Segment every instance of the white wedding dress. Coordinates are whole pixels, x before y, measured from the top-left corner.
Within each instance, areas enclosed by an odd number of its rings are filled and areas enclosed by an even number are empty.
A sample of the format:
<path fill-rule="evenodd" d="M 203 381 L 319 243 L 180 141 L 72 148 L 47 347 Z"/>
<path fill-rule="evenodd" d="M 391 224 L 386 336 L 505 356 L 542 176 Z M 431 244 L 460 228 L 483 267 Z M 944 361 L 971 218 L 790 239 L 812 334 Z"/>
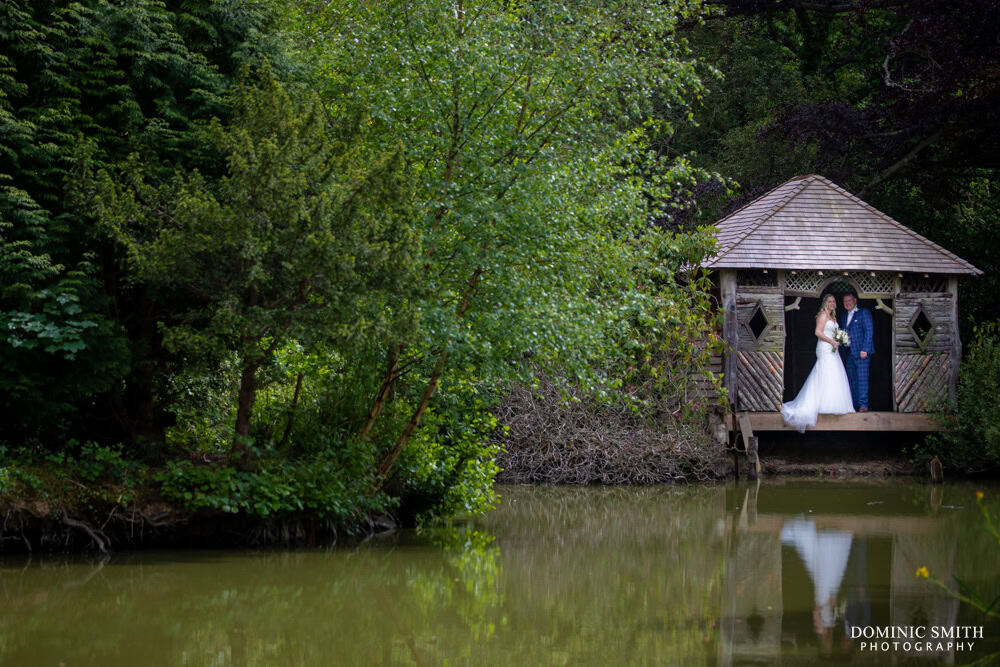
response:
<path fill-rule="evenodd" d="M 781 413 L 785 422 L 801 432 L 816 425 L 818 414 L 843 414 L 855 412 L 847 374 L 840 356 L 830 343 L 817 338 L 816 353 L 817 359 L 803 386 L 794 400 L 782 404 Z M 838 326 L 832 319 L 825 323 L 823 333 L 831 339 Z"/>
<path fill-rule="evenodd" d="M 813 582 L 815 606 L 820 609 L 820 614 L 825 628 L 831 628 L 835 623 L 835 604 L 850 555 L 853 533 L 841 531 L 817 531 L 814 521 L 796 518 L 785 522 L 780 535 L 782 544 L 794 546 Z"/>

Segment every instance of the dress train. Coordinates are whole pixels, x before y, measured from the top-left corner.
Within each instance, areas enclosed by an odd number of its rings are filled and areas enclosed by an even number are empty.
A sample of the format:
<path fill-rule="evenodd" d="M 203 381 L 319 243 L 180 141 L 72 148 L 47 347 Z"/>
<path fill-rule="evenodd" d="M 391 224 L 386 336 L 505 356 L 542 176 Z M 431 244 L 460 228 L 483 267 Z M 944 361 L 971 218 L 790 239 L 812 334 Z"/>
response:
<path fill-rule="evenodd" d="M 800 432 L 816 425 L 818 414 L 843 414 L 855 412 L 847 374 L 840 356 L 830 343 L 818 338 L 816 349 L 817 359 L 803 386 L 794 400 L 782 404 L 781 413 L 785 422 Z M 832 320 L 828 320 L 824 326 L 824 334 L 832 338 L 838 326 Z"/>

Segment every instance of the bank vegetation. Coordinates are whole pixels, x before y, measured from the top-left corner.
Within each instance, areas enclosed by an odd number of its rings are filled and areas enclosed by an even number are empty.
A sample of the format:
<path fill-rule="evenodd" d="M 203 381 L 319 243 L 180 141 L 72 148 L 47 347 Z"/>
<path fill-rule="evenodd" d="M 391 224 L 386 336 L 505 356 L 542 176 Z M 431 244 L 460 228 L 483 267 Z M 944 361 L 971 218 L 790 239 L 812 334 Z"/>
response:
<path fill-rule="evenodd" d="M 155 0 L 16 0 L 0 4 L 0 504 L 2 549 L 136 546 L 171 534 L 196 543 L 289 543 L 489 510 L 498 479 L 591 482 L 695 481 L 715 477 L 715 456 L 700 430 L 706 405 L 687 389 L 717 351 L 715 303 L 699 263 L 715 249 L 707 222 L 796 173 L 822 172 L 988 272 L 965 305 L 972 323 L 996 319 L 994 239 L 999 199 L 995 143 L 997 2 L 788 3 L 619 0 L 527 3 Z"/>

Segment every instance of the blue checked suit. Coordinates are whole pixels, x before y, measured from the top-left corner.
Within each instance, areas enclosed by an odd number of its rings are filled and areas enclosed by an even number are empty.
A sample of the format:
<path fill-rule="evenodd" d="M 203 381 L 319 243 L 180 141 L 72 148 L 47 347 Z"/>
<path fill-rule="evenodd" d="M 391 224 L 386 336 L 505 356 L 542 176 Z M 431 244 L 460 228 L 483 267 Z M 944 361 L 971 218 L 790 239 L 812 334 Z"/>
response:
<path fill-rule="evenodd" d="M 846 329 L 851 342 L 850 347 L 841 346 L 840 351 L 848 377 L 855 409 L 862 407 L 868 407 L 869 369 L 871 357 L 874 353 L 873 344 L 873 324 L 871 312 L 867 309 L 858 307 L 848 326 L 847 321 L 848 313 L 841 313 L 839 325 L 841 329 Z M 859 358 L 861 350 L 867 352 L 868 358 L 864 359 Z"/>

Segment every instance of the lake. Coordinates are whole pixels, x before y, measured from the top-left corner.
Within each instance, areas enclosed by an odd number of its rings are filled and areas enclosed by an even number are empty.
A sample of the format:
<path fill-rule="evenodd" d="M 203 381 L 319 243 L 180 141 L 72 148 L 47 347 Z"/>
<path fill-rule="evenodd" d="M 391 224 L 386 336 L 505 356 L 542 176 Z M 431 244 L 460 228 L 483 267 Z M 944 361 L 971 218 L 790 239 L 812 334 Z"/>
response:
<path fill-rule="evenodd" d="M 758 484 L 679 487 L 500 487 L 501 505 L 487 517 L 432 531 L 405 531 L 356 546 L 314 550 L 238 552 L 142 552 L 117 554 L 107 560 L 63 556 L 5 557 L 0 560 L 0 664 L 22 666 L 129 665 L 661 665 L 808 664 L 821 658 L 863 664 L 944 664 L 969 662 L 1000 651 L 1000 625 L 915 574 L 919 567 L 953 585 L 955 575 L 988 600 L 1000 593 L 1000 544 L 987 531 L 974 497 L 979 488 L 997 514 L 1000 486 L 770 479 Z"/>

